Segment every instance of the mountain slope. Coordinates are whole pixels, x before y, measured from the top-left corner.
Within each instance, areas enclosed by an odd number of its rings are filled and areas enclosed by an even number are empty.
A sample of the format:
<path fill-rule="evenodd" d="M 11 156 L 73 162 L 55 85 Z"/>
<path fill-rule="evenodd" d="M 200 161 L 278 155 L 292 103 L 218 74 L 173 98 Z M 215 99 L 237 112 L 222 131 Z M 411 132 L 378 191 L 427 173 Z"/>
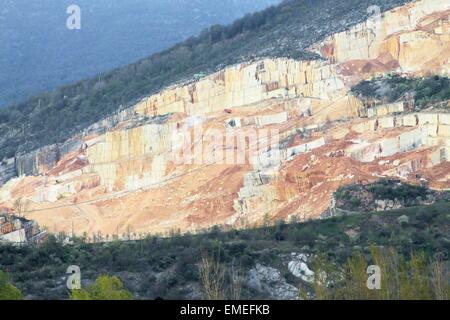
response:
<path fill-rule="evenodd" d="M 66 0 L 3 0 L 0 9 L 0 74 L 0 106 L 24 101 L 31 95 L 107 71 L 130 63 L 167 48 L 196 34 L 212 24 L 226 24 L 251 12 L 257 11 L 279 2 L 278 0 L 212 0 L 207 1 L 201 0 L 192 1 L 184 0 L 142 0 L 114 1 L 100 0 L 94 1 L 80 0 L 75 3 L 81 8 L 81 30 L 70 31 L 66 29 L 66 9 L 75 2 Z"/>
<path fill-rule="evenodd" d="M 123 237 L 131 229 L 135 235 L 165 233 L 175 230 L 195 232 L 216 225 L 239 227 L 273 223 L 278 219 L 316 219 L 337 212 L 335 191 L 343 185 L 375 182 L 382 177 L 423 185 L 436 189 L 450 189 L 450 116 L 445 91 L 438 89 L 448 81 L 435 75 L 430 81 L 404 81 L 402 92 L 420 91 L 417 102 L 410 98 L 385 105 L 383 96 L 378 103 L 368 103 L 353 94 L 352 86 L 375 76 L 394 74 L 419 78 L 430 74 L 445 75 L 450 73 L 449 4 L 438 0 L 420 0 L 386 12 L 375 29 L 369 20 L 356 25 L 349 30 L 332 35 L 310 47 L 323 57 L 313 60 L 270 58 L 232 65 L 195 81 L 170 87 L 139 100 L 134 105 L 98 122 L 60 144 L 50 144 L 40 149 L 19 155 L 0 164 L 0 209 L 24 215 L 52 232 L 71 232 L 109 239 L 115 234 Z M 377 199 L 389 208 L 403 203 L 392 199 Z M 273 140 L 267 141 L 264 133 L 272 132 Z M 50 113 L 48 119 L 58 116 Z M 433 199 L 421 198 L 429 203 Z"/>
<path fill-rule="evenodd" d="M 0 159 L 12 157 L 17 151 L 29 151 L 45 145 L 63 141 L 72 135 L 116 110 L 121 106 L 130 105 L 142 97 L 153 93 L 164 87 L 182 79 L 191 79 L 195 73 L 208 73 L 218 68 L 253 57 L 270 56 L 287 56 L 297 58 L 310 58 L 315 56 L 304 50 L 323 37 L 345 29 L 352 25 L 365 19 L 368 15 L 367 8 L 373 5 L 379 5 L 382 11 L 407 2 L 406 0 L 344 1 L 323 0 L 319 1 L 305 0 L 289 0 L 278 6 L 239 20 L 225 28 L 217 26 L 210 28 L 197 37 L 181 43 L 170 49 L 147 58 L 129 66 L 68 86 L 38 96 L 5 110 L 0 110 Z"/>

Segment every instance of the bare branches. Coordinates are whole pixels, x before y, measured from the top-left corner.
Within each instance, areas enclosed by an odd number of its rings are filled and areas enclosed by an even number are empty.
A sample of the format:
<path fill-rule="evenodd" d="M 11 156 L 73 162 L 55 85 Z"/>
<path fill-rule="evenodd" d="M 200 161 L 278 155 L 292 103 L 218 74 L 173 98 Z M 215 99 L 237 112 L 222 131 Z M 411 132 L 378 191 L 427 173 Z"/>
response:
<path fill-rule="evenodd" d="M 225 270 L 218 260 L 211 256 L 206 253 L 202 254 L 200 269 L 200 279 L 204 290 L 205 298 L 209 300 L 224 300 L 224 290 Z"/>

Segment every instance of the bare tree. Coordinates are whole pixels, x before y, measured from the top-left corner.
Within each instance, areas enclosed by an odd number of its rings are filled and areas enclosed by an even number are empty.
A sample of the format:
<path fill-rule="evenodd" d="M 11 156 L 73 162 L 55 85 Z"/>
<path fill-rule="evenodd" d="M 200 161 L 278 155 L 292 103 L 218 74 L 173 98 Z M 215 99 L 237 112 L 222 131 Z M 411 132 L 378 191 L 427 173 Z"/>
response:
<path fill-rule="evenodd" d="M 14 212 L 17 216 L 24 216 L 27 210 L 30 203 L 29 200 L 26 200 L 22 198 L 19 198 L 15 200 L 13 204 Z"/>
<path fill-rule="evenodd" d="M 450 300 L 450 287 L 448 279 L 449 279 L 449 273 L 443 261 L 439 259 L 433 259 L 430 264 L 431 272 L 431 283 L 435 300 Z"/>
<path fill-rule="evenodd" d="M 233 262 L 233 264 L 229 273 L 230 279 L 230 299 L 235 300 L 240 300 L 241 298 L 241 294 L 242 288 L 243 278 L 241 274 L 240 269 L 235 267 Z"/>
<path fill-rule="evenodd" d="M 206 253 L 202 254 L 200 269 L 200 277 L 201 281 L 204 291 L 206 299 L 211 300 L 220 300 L 224 299 L 224 288 L 225 270 L 218 260 L 211 256 Z"/>

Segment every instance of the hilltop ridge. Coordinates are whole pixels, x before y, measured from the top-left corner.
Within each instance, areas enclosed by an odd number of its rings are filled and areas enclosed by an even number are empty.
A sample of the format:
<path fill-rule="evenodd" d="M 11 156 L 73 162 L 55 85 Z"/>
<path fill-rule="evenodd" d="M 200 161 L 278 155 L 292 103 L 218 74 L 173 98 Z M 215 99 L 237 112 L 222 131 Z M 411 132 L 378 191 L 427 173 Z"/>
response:
<path fill-rule="evenodd" d="M 318 1 L 288 0 L 275 7 L 271 7 L 238 20 L 226 27 L 216 25 L 209 28 L 196 37 L 191 38 L 171 48 L 125 67 L 101 74 L 93 78 L 38 95 L 14 106 L 0 110 L 0 159 L 12 157 L 18 153 L 29 152 L 43 146 L 55 143 L 60 143 L 92 124 L 124 107 L 133 105 L 138 100 L 182 80 L 192 79 L 195 74 L 207 74 L 222 69 L 226 66 L 261 57 L 288 57 L 298 59 L 312 59 L 318 56 L 306 50 L 309 46 L 331 34 L 344 30 L 364 20 L 371 14 L 367 10 L 370 6 L 377 5 L 384 11 L 407 2 L 407 0 L 343 1 L 324 0 Z"/>
<path fill-rule="evenodd" d="M 0 63 L 1 67 L 0 80 L 0 108 L 13 104 L 26 101 L 30 96 L 81 80 L 112 69 L 124 66 L 167 48 L 194 35 L 212 24 L 227 24 L 249 13 L 261 10 L 272 5 L 278 4 L 281 0 L 150 0 L 113 1 L 105 0 L 79 0 L 75 2 L 70 0 L 2 0 L 0 11 Z M 80 7 L 80 29 L 67 29 L 67 19 L 74 16 L 66 12 L 72 4 Z"/>

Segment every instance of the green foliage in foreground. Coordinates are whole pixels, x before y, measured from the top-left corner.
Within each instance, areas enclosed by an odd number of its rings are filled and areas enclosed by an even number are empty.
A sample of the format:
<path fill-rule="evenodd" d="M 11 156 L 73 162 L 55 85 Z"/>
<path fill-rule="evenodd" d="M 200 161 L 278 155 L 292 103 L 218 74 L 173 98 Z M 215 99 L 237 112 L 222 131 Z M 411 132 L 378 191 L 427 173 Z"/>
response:
<path fill-rule="evenodd" d="M 315 277 L 313 285 L 314 299 L 323 300 L 333 300 L 337 299 L 354 300 L 446 300 L 450 299 L 450 274 L 447 264 L 439 258 L 430 259 L 423 253 L 412 253 L 407 259 L 394 248 L 386 248 L 372 247 L 370 255 L 365 256 L 359 251 L 348 259 L 343 266 L 339 266 L 325 255 L 321 254 L 316 256 L 312 265 L 314 270 L 318 276 Z M 369 275 L 367 273 L 369 265 L 379 267 L 380 276 L 379 287 L 375 289 L 369 289 L 367 285 Z M 300 292 L 301 297 L 307 297 L 306 292 Z M 368 281 L 374 285 L 376 282 Z"/>
<path fill-rule="evenodd" d="M 94 284 L 88 286 L 79 290 L 72 290 L 70 297 L 71 300 L 131 300 L 133 297 L 131 293 L 125 288 L 122 282 L 118 277 L 114 276 L 110 276 L 102 275 L 97 278 Z"/>
<path fill-rule="evenodd" d="M 8 272 L 17 287 L 28 297 L 39 299 L 68 299 L 68 293 L 63 278 L 69 265 L 78 265 L 81 269 L 83 281 L 93 281 L 100 275 L 118 276 L 134 297 L 153 299 L 160 297 L 166 299 L 183 299 L 191 297 L 187 288 L 193 288 L 197 292 L 201 292 L 201 274 L 199 266 L 205 253 L 215 256 L 218 262 L 227 268 L 223 287 L 228 293 L 232 284 L 228 271 L 239 269 L 241 274 L 245 274 L 258 263 L 279 269 L 293 285 L 300 286 L 299 282 L 291 276 L 283 259 L 296 252 L 318 255 L 322 254 L 336 265 L 343 266 L 356 252 L 366 256 L 371 256 L 373 245 L 396 249 L 399 255 L 408 260 L 413 252 L 421 252 L 429 258 L 439 257 L 447 262 L 450 249 L 450 202 L 442 202 L 430 206 L 414 207 L 388 212 L 363 214 L 297 223 L 293 220 L 289 223 L 279 222 L 270 227 L 225 231 L 215 228 L 204 234 L 178 236 L 174 234 L 169 238 L 150 237 L 141 241 L 120 242 L 89 244 L 79 240 L 73 245 L 63 245 L 51 237 L 47 243 L 37 246 L 14 246 L 0 245 L 0 269 Z M 268 296 L 244 286 L 240 292 L 240 298 L 263 299 Z"/>
<path fill-rule="evenodd" d="M 18 289 L 10 282 L 9 277 L 7 274 L 2 271 L 0 271 L 0 300 L 20 300 L 23 298 L 22 294 L 19 289 Z"/>

